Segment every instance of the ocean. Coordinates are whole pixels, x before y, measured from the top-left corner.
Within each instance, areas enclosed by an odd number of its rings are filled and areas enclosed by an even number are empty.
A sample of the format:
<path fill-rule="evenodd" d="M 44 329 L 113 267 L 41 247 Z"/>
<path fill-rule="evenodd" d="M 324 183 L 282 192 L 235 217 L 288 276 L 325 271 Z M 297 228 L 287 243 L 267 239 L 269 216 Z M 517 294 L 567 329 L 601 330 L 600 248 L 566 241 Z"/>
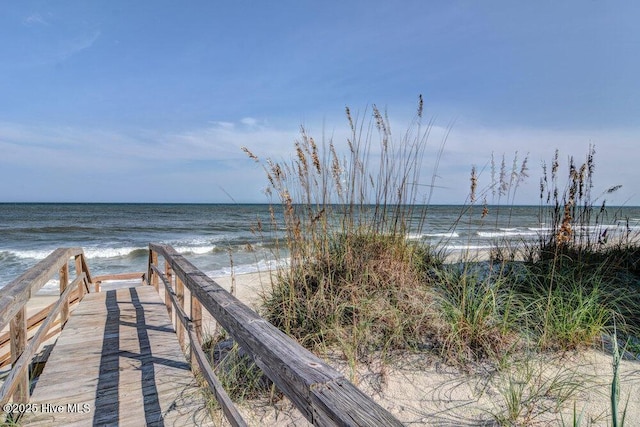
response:
<path fill-rule="evenodd" d="M 214 278 L 228 275 L 264 271 L 275 266 L 278 260 L 286 259 L 286 253 L 278 252 L 277 237 L 284 236 L 266 231 L 260 234 L 256 232 L 258 222 L 271 224 L 268 204 L 75 204 L 1 203 L 0 208 L 0 289 L 59 247 L 83 247 L 92 275 L 146 271 L 149 242 L 170 244 L 205 273 Z M 505 239 L 518 243 L 524 240 L 534 240 L 549 227 L 539 219 L 539 206 L 489 207 L 489 214 L 482 219 L 482 207 L 475 207 L 470 211 L 462 206 L 429 206 L 422 229 L 409 230 L 407 237 L 442 246 L 447 250 L 474 249 L 488 248 Z M 609 208 L 610 214 L 602 223 L 609 231 L 630 229 L 634 232 L 640 232 L 640 207 Z M 58 285 L 53 281 L 45 285 L 44 292 L 55 292 Z M 283 221 L 276 206 L 276 221 Z M 601 233 L 603 229 L 595 230 L 591 233 Z"/>

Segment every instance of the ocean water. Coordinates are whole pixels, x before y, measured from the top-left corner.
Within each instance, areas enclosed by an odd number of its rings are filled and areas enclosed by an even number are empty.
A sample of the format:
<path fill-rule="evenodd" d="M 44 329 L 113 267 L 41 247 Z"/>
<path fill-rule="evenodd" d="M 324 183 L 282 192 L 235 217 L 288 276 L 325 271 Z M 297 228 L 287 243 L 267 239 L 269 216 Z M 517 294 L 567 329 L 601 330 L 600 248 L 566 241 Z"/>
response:
<path fill-rule="evenodd" d="M 271 223 L 268 205 L 229 204 L 0 204 L 0 287 L 4 286 L 59 247 L 83 247 L 92 275 L 142 271 L 146 271 L 149 242 L 169 244 L 207 274 L 214 277 L 266 270 L 276 265 L 277 259 L 286 259 L 286 252 L 277 253 L 276 237 L 283 235 L 266 230 L 260 234 L 256 232 L 258 221 L 267 226 Z M 539 217 L 539 206 L 489 207 L 489 214 L 482 219 L 482 207 L 469 210 L 462 206 L 428 206 L 422 227 L 409 230 L 407 237 L 442 246 L 448 250 L 489 248 L 505 239 L 516 243 L 535 239 L 550 228 Z M 609 208 L 610 216 L 601 221 L 603 227 L 586 231 L 595 235 L 607 228 L 609 235 L 629 229 L 633 232 L 640 232 L 640 207 Z M 425 211 L 415 208 L 416 219 L 412 224 L 421 223 L 418 219 Z M 57 284 L 53 281 L 45 286 L 45 290 L 55 291 Z M 282 219 L 276 208 L 276 221 L 281 223 Z"/>

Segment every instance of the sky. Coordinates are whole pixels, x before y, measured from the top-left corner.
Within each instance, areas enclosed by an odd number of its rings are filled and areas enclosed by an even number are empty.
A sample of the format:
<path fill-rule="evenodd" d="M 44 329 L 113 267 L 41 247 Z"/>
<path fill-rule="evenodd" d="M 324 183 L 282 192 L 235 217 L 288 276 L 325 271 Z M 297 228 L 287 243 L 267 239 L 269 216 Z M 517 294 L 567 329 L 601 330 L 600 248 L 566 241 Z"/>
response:
<path fill-rule="evenodd" d="M 468 200 L 471 167 L 478 168 L 480 188 L 489 188 L 491 158 L 521 161 L 527 157 L 528 176 L 508 202 L 519 204 L 538 204 L 542 162 L 550 162 L 557 148 L 563 165 L 571 155 L 582 163 L 591 145 L 595 146 L 595 197 L 616 184 L 623 188 L 606 197 L 608 204 L 640 206 L 640 144 L 640 3 L 633 1 L 403 1 L 165 1 L 0 1 L 0 202 L 158 202 L 231 203 L 268 202 L 264 170 L 241 151 L 244 145 L 261 158 L 285 162 L 291 159 L 302 127 L 318 141 L 330 139 L 342 151 L 349 133 L 345 106 L 366 126 L 374 105 L 389 115 L 394 143 L 399 144 L 414 117 L 419 94 L 425 99 L 424 121 L 431 123 L 419 183 L 424 192 L 434 183 L 431 203 L 458 204 Z"/>

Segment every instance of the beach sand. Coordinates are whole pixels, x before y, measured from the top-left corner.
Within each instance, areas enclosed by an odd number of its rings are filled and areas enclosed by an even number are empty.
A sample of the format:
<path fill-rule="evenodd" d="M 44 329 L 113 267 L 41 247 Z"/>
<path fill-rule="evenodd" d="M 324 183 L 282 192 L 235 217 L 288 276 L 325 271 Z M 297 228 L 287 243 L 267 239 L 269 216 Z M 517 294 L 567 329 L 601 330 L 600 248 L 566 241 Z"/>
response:
<path fill-rule="evenodd" d="M 511 375 L 485 372 L 469 374 L 444 364 L 434 355 L 398 353 L 393 361 L 383 368 L 377 360 L 357 366 L 354 372 L 340 356 L 324 356 L 327 362 L 342 373 L 376 401 L 404 423 L 411 425 L 494 425 L 494 415 L 504 414 L 511 376 L 511 387 L 516 383 L 521 384 L 523 399 L 539 397 L 523 407 L 531 410 L 529 417 L 532 425 L 555 425 L 572 423 L 574 406 L 578 415 L 582 414 L 582 425 L 605 426 L 611 423 L 610 391 L 612 376 L 612 356 L 604 351 L 589 349 L 584 351 L 542 355 L 535 359 L 512 364 Z M 286 399 L 273 405 L 259 404 L 247 402 L 239 407 L 250 425 L 310 425 Z M 620 365 L 620 417 L 626 403 L 627 407 L 626 420 L 632 424 L 640 418 L 640 361 L 623 360 Z M 259 294 L 270 289 L 269 273 L 237 275 L 234 279 L 237 297 L 252 308 L 260 302 Z M 547 397 L 550 393 L 571 394 L 562 404 Z M 214 279 L 229 291 L 231 284 L 231 277 Z"/>

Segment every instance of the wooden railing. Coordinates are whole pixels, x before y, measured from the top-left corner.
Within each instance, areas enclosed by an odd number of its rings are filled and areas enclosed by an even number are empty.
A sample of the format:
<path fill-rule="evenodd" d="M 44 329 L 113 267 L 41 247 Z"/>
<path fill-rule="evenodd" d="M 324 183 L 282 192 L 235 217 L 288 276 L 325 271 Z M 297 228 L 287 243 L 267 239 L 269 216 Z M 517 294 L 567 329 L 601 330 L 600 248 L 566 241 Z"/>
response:
<path fill-rule="evenodd" d="M 256 364 L 293 403 L 308 420 L 315 425 L 328 426 L 398 426 L 402 424 L 387 411 L 359 390 L 341 374 L 262 318 L 198 269 L 170 246 L 151 243 L 147 279 L 158 291 L 160 280 L 164 285 L 165 301 L 170 314 L 174 317 L 179 340 L 184 349 L 186 335 L 193 367 L 197 365 L 217 399 L 230 423 L 236 426 L 246 425 L 216 377 L 202 349 L 202 308 L 206 309 L 228 333 L 253 359 Z M 190 300 L 190 315 L 185 314 L 185 300 Z M 164 269 L 159 265 L 158 255 L 164 259 Z"/>
<path fill-rule="evenodd" d="M 9 331 L 0 336 L 0 360 L 11 362 L 11 368 L 0 390 L 0 403 L 4 404 L 11 399 L 17 403 L 26 403 L 29 398 L 29 367 L 34 356 L 42 343 L 63 328 L 69 316 L 71 304 L 81 300 L 89 289 L 92 279 L 82 249 L 78 248 L 60 248 L 53 251 L 50 255 L 0 290 L 0 330 L 4 330 L 9 323 Z M 60 291 L 58 301 L 45 308 L 27 319 L 26 304 L 47 282 L 58 274 Z M 73 258 L 75 266 L 75 277 L 71 282 L 69 264 Z M 1 351 L 9 345 L 9 351 Z"/>
<path fill-rule="evenodd" d="M 144 272 L 136 272 L 132 273 L 125 273 L 102 275 L 93 277 L 94 288 L 95 292 L 100 292 L 102 283 L 109 281 L 127 281 L 136 279 L 141 281 L 141 284 L 146 284 L 146 278 Z"/>

